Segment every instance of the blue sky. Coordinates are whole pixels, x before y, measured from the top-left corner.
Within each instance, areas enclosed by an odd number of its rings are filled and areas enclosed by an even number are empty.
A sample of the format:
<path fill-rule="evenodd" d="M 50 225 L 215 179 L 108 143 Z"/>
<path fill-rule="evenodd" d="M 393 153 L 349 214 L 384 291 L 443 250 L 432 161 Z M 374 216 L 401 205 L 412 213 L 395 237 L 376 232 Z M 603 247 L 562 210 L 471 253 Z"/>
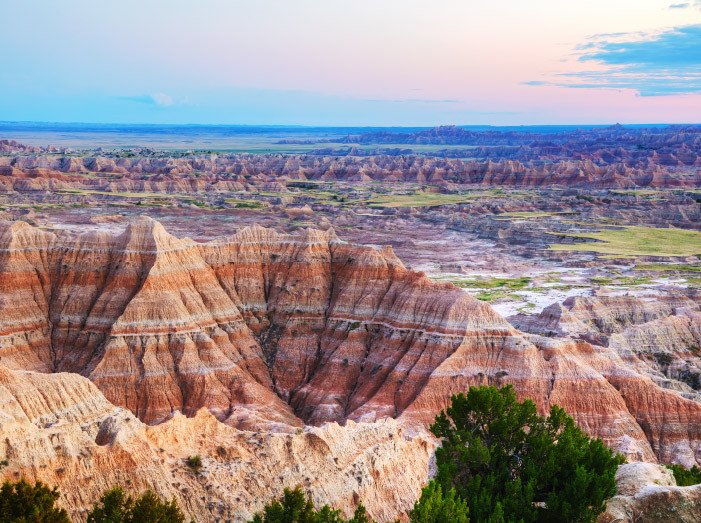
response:
<path fill-rule="evenodd" d="M 559 81 L 530 81 L 525 84 L 534 86 L 551 85 L 570 88 L 590 89 L 597 88 L 634 90 L 642 96 L 668 96 L 697 94 L 701 92 L 701 24 L 668 29 L 657 33 L 598 35 L 576 48 L 582 53 L 577 59 L 584 64 L 591 63 L 605 66 L 603 70 L 589 70 L 558 74 Z M 679 9 L 693 4 L 674 4 L 673 9 Z"/>
<path fill-rule="evenodd" d="M 503 124 L 622 123 L 701 121 L 701 1 L 618 0 L 614 1 L 496 0 L 481 3 L 458 0 L 357 0 L 351 3 L 338 0 L 198 0 L 125 0 L 117 2 L 25 0 L 6 4 L 2 10 L 6 23 L 0 41 L 5 51 L 0 76 L 0 120 L 146 123 L 365 125 Z"/>

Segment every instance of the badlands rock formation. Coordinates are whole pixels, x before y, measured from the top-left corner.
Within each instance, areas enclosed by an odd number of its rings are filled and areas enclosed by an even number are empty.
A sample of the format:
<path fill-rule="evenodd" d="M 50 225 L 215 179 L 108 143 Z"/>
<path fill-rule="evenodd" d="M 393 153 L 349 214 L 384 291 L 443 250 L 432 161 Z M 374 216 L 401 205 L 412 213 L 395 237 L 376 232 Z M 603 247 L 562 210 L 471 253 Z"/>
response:
<path fill-rule="evenodd" d="M 130 224 L 120 235 L 98 232 L 76 234 L 47 232 L 20 222 L 2 224 L 0 239 L 0 362 L 13 371 L 70 372 L 89 377 L 112 404 L 128 409 L 149 425 L 165 420 L 179 411 L 192 418 L 203 406 L 217 419 L 236 428 L 293 432 L 302 425 L 395 418 L 416 428 L 428 424 L 453 394 L 472 385 L 513 383 L 521 398 L 531 397 L 543 412 L 556 403 L 565 408 L 583 428 L 634 460 L 679 462 L 688 466 L 701 461 L 701 404 L 655 384 L 615 350 L 579 339 L 556 339 L 518 332 L 487 305 L 449 283 L 438 283 L 405 268 L 388 247 L 381 250 L 344 244 L 331 232 L 309 230 L 293 237 L 257 227 L 247 228 L 230 237 L 207 243 L 175 238 L 154 221 L 145 217 Z"/>
<path fill-rule="evenodd" d="M 350 156 L 291 156 L 279 154 L 261 155 L 238 154 L 234 155 L 192 155 L 177 158 L 163 157 L 116 158 L 104 156 L 9 156 L 0 158 L 0 187 L 7 191 L 72 190 L 126 191 L 188 193 L 195 191 L 242 191 L 249 181 L 272 183 L 287 179 L 334 181 L 368 181 L 471 184 L 489 186 L 518 186 L 541 187 L 556 186 L 598 188 L 657 187 L 698 187 L 701 183 L 701 174 L 694 165 L 683 177 L 661 165 L 646 161 L 644 165 L 631 167 L 623 163 L 601 164 L 587 159 L 575 160 L 571 159 L 548 163 L 513 160 L 467 160 L 407 155 L 398 156 L 382 155 L 368 157 Z M 89 173 L 110 174 L 102 177 L 80 176 Z M 189 178 L 181 174 L 205 173 Z"/>
<path fill-rule="evenodd" d="M 350 515 L 361 498 L 373 517 L 385 522 L 410 509 L 427 477 L 432 443 L 420 437 L 406 438 L 394 419 L 372 424 L 329 424 L 321 428 L 308 427 L 296 435 L 238 431 L 219 422 L 204 408 L 189 419 L 178 413 L 161 425 L 147 426 L 126 410 L 112 405 L 89 380 L 74 374 L 62 373 L 50 375 L 10 370 L 0 364 L 0 457 L 10 463 L 0 471 L 0 478 L 38 480 L 58 486 L 62 494 L 59 503 L 68 509 L 74 519 L 81 520 L 104 491 L 117 484 L 137 493 L 149 487 L 166 499 L 175 496 L 186 514 L 198 521 L 248 521 L 272 496 L 279 497 L 284 487 L 302 486 L 319 506 L 328 503 Z M 185 460 L 192 455 L 202 455 L 203 469 L 197 476 L 187 467 Z"/>
<path fill-rule="evenodd" d="M 608 347 L 639 372 L 651 376 L 654 381 L 664 387 L 676 390 L 687 397 L 699 400 L 701 385 L 701 294 L 695 289 L 688 289 L 684 291 L 662 295 L 655 293 L 640 296 L 620 295 L 605 295 L 594 297 L 573 297 L 560 304 L 554 304 L 544 309 L 540 315 L 534 316 L 518 315 L 510 318 L 511 322 L 522 329 L 541 334 L 578 338 L 593 344 Z"/>

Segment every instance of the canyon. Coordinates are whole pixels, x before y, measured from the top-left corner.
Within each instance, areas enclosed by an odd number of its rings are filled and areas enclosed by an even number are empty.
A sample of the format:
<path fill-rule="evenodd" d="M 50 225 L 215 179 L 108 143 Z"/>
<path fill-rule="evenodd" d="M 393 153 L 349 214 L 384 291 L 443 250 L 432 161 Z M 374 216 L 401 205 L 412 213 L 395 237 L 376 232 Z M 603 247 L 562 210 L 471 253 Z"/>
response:
<path fill-rule="evenodd" d="M 437 442 L 426 429 L 454 394 L 475 385 L 513 385 L 520 399 L 531 398 L 543 414 L 557 403 L 585 430 L 628 458 L 606 522 L 634 509 L 652 514 L 671 499 L 684 503 L 700 494 L 665 479 L 666 491 L 625 492 L 626 475 L 657 475 L 661 464 L 701 465 L 701 295 L 698 276 L 701 246 L 698 160 L 683 151 L 699 149 L 697 129 L 672 127 L 650 132 L 617 128 L 550 135 L 467 133 L 447 127 L 405 136 L 353 136 L 330 143 L 311 139 L 305 154 L 158 151 L 144 148 L 81 151 L 0 141 L 0 457 L 0 478 L 40 480 L 62 488 L 61 503 L 79 520 L 104 490 L 117 483 L 137 491 L 151 485 L 164 498 L 175 497 L 188 515 L 202 521 L 246 521 L 283 487 L 303 486 L 317 504 L 328 503 L 350 515 L 360 500 L 379 522 L 405 516 L 432 473 L 431 456 Z M 473 157 L 451 158 L 451 153 L 371 154 L 339 148 L 347 143 L 366 146 L 394 144 L 471 147 Z M 201 454 L 204 470 L 195 475 L 185 460 Z M 320 142 L 333 151 L 318 152 Z"/>

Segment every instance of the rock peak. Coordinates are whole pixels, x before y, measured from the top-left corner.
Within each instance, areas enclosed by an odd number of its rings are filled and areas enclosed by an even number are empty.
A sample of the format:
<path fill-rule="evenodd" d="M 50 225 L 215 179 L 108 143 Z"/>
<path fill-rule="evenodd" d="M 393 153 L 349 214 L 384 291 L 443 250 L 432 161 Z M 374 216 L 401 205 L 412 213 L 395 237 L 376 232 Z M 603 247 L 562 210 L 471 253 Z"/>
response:
<path fill-rule="evenodd" d="M 168 250 L 180 247 L 192 242 L 188 239 L 179 239 L 167 232 L 161 223 L 147 216 L 143 215 L 131 220 L 119 238 L 125 249 L 130 250 L 140 250 L 148 252 Z"/>

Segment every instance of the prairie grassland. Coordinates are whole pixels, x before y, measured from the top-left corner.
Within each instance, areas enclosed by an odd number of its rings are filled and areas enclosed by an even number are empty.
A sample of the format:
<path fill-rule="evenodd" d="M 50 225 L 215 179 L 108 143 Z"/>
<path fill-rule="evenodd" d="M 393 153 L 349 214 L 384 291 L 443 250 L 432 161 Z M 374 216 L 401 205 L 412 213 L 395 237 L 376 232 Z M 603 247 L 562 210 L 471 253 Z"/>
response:
<path fill-rule="evenodd" d="M 591 242 L 568 244 L 551 244 L 549 249 L 563 251 L 585 251 L 611 255 L 636 256 L 683 257 L 701 254 L 701 232 L 690 230 L 671 228 L 654 228 L 635 226 L 631 226 L 619 229 L 605 229 L 598 232 L 572 234 L 559 232 L 558 236 L 568 236 L 598 240 L 597 242 Z"/>

